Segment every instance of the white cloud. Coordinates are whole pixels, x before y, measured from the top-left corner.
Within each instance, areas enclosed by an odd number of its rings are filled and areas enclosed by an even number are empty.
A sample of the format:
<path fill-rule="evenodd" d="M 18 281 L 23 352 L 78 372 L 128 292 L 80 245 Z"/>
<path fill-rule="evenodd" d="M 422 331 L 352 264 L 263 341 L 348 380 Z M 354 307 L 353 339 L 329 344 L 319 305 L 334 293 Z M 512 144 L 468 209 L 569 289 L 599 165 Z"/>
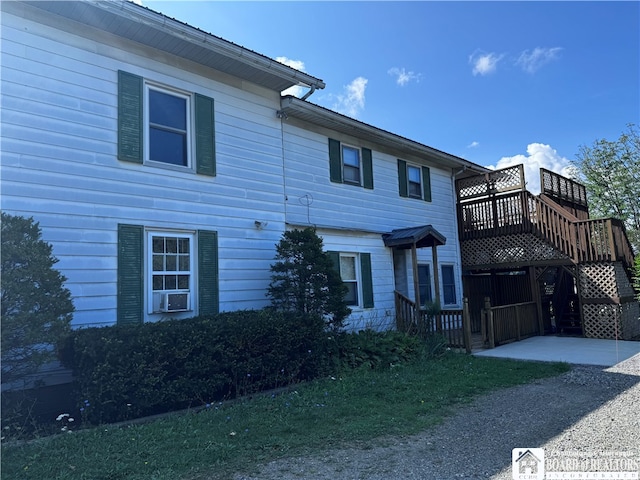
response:
<path fill-rule="evenodd" d="M 283 64 L 302 72 L 306 72 L 304 62 L 300 60 L 293 60 L 283 56 L 280 56 L 275 58 L 276 61 Z M 295 96 L 299 98 L 305 94 L 308 90 L 308 87 L 298 86 L 293 86 L 283 91 L 281 95 L 290 95 Z"/>
<path fill-rule="evenodd" d="M 131 2 L 139 5 L 143 5 L 143 1 L 141 0 L 128 0 Z"/>
<path fill-rule="evenodd" d="M 539 143 L 532 143 L 527 146 L 527 155 L 520 154 L 510 157 L 504 157 L 499 160 L 495 166 L 490 166 L 487 168 L 496 169 L 501 169 L 520 164 L 524 164 L 525 180 L 527 188 L 532 194 L 540 194 L 540 168 L 544 168 L 551 171 L 567 177 L 571 176 L 572 166 L 570 160 L 559 155 L 551 146 Z"/>
<path fill-rule="evenodd" d="M 342 94 L 336 95 L 336 99 L 331 109 L 348 116 L 356 119 L 365 106 L 365 92 L 368 81 L 365 77 L 358 77 L 349 84 L 345 86 Z"/>
<path fill-rule="evenodd" d="M 529 52 L 528 50 L 523 51 L 516 61 L 516 65 L 521 67 L 526 72 L 532 74 L 534 73 L 544 65 L 558 58 L 559 54 L 562 49 L 561 47 L 545 48 L 536 47 L 533 51 Z"/>
<path fill-rule="evenodd" d="M 467 148 L 476 148 L 480 145 L 479 142 L 475 141 L 474 141 L 467 145 Z"/>
<path fill-rule="evenodd" d="M 396 83 L 401 86 L 404 86 L 408 83 L 412 81 L 418 82 L 421 80 L 422 74 L 411 71 L 406 72 L 405 68 L 392 67 L 388 70 L 388 74 L 396 77 Z"/>
<path fill-rule="evenodd" d="M 493 73 L 497 68 L 498 62 L 500 62 L 504 55 L 493 53 L 486 53 L 476 50 L 473 54 L 469 56 L 469 63 L 473 66 L 472 71 L 473 75 L 487 75 Z"/>

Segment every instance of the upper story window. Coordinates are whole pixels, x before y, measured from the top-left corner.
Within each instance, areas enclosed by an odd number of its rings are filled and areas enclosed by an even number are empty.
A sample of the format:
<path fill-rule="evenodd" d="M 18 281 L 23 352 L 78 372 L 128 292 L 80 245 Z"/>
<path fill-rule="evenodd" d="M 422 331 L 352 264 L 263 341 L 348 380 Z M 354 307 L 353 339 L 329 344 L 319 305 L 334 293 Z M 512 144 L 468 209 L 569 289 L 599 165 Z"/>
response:
<path fill-rule="evenodd" d="M 343 173 L 343 178 L 345 183 L 349 183 L 357 185 L 361 185 L 360 151 L 361 150 L 344 145 L 342 147 Z"/>
<path fill-rule="evenodd" d="M 398 159 L 398 175 L 399 193 L 401 197 L 405 197 L 419 199 L 430 202 L 432 201 L 431 192 L 430 169 L 425 166 L 420 166 L 409 164 L 406 161 Z"/>
<path fill-rule="evenodd" d="M 407 166 L 408 188 L 408 193 L 409 197 L 413 198 L 417 198 L 421 199 L 423 195 L 422 185 L 421 172 L 420 168 L 413 166 L 409 165 Z"/>
<path fill-rule="evenodd" d="M 147 86 L 148 124 L 147 136 L 148 148 L 148 160 L 186 167 L 190 167 L 190 155 L 191 151 L 190 144 L 190 97 L 185 94 L 179 94 L 153 86 Z"/>
<path fill-rule="evenodd" d="M 180 91 L 166 86 L 161 86 L 136 75 L 119 70 L 118 75 L 118 160 L 142 164 L 148 162 L 153 165 L 170 165 L 192 169 L 199 174 L 212 176 L 216 175 L 214 99 L 200 94 Z"/>
<path fill-rule="evenodd" d="M 360 148 L 342 144 L 340 141 L 329 138 L 329 158 L 330 180 L 335 183 L 344 183 L 363 187 L 366 189 L 373 189 L 373 183 L 372 150 L 365 148 Z"/>

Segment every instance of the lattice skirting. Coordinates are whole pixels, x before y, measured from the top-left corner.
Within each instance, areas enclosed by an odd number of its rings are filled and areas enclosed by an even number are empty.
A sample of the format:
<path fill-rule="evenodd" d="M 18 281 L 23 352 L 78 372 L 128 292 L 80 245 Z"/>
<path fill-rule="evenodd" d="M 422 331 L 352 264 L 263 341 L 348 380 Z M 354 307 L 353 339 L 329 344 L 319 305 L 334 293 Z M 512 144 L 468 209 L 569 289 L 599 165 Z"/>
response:
<path fill-rule="evenodd" d="M 616 266 L 612 263 L 590 263 L 588 264 L 582 264 L 578 266 L 579 273 L 580 295 L 584 298 L 604 298 L 619 297 L 618 288 L 618 283 L 616 273 Z"/>
<path fill-rule="evenodd" d="M 553 259 L 568 259 L 568 257 L 538 238 L 530 234 L 516 234 L 512 235 L 463 241 L 461 246 L 462 262 L 465 267 L 471 267 L 475 265 L 481 265 L 498 264 L 502 265 L 519 264 L 526 262 L 541 261 Z"/>
<path fill-rule="evenodd" d="M 637 301 L 621 304 L 584 304 L 582 309 L 583 313 L 583 333 L 585 337 L 592 338 L 613 339 L 630 340 L 637 339 L 640 334 L 640 306 Z"/>

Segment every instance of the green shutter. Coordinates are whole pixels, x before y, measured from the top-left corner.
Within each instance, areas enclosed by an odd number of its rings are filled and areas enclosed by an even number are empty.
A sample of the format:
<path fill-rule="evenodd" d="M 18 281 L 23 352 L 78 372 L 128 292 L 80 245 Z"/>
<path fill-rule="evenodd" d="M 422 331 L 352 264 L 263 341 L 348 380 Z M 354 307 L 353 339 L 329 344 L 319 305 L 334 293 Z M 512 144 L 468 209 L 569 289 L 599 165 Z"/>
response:
<path fill-rule="evenodd" d="M 211 315 L 219 313 L 219 288 L 218 265 L 218 245 L 217 232 L 213 231 L 198 231 L 198 295 L 199 315 Z"/>
<path fill-rule="evenodd" d="M 373 178 L 372 155 L 372 151 L 366 148 L 362 148 L 363 175 L 363 184 L 364 188 L 369 189 L 373 189 Z"/>
<path fill-rule="evenodd" d="M 338 183 L 343 183 L 342 172 L 342 166 L 341 149 L 340 142 L 336 140 L 329 138 L 329 151 L 330 181 Z"/>
<path fill-rule="evenodd" d="M 430 168 L 422 166 L 422 171 L 423 193 L 423 197 L 425 201 L 430 202 L 432 201 L 431 189 L 430 176 Z"/>
<path fill-rule="evenodd" d="M 118 159 L 124 161 L 139 163 L 143 163 L 143 129 L 142 124 L 143 120 L 143 81 L 141 77 L 122 71 L 118 71 Z"/>
<path fill-rule="evenodd" d="M 117 290 L 117 324 L 137 324 L 143 322 L 143 314 L 144 256 L 144 248 L 143 243 L 144 231 L 143 226 L 119 224 L 118 229 Z"/>
<path fill-rule="evenodd" d="M 327 253 L 333 264 L 337 272 L 340 273 L 340 256 L 339 252 L 335 251 L 328 251 Z"/>
<path fill-rule="evenodd" d="M 401 197 L 408 197 L 408 193 L 407 170 L 407 165 L 405 161 L 399 159 L 397 160 L 398 166 L 398 175 L 399 189 L 399 193 Z"/>
<path fill-rule="evenodd" d="M 212 176 L 216 176 L 215 144 L 214 99 L 199 94 L 195 94 L 195 126 L 196 148 L 196 171 L 200 174 Z"/>
<path fill-rule="evenodd" d="M 372 276 L 371 257 L 371 253 L 361 253 L 360 256 L 361 278 L 362 283 L 363 305 L 364 308 L 374 308 L 374 300 Z"/>

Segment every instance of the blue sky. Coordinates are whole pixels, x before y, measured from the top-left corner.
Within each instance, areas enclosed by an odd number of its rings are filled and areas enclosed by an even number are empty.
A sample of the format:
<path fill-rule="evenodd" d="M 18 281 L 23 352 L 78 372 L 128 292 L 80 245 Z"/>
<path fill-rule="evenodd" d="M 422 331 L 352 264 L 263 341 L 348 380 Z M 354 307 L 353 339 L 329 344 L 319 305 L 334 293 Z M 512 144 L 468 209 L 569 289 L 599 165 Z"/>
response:
<path fill-rule="evenodd" d="M 640 2 L 483 2 L 335 2 L 159 1 L 141 0 L 145 6 L 290 65 L 324 80 L 328 87 L 313 94 L 308 100 L 375 126 L 485 166 L 502 167 L 517 163 L 527 164 L 526 176 L 531 190 L 537 190 L 538 170 L 541 166 L 563 174 L 583 144 L 589 146 L 598 139 L 616 140 L 629 123 L 640 124 Z"/>

